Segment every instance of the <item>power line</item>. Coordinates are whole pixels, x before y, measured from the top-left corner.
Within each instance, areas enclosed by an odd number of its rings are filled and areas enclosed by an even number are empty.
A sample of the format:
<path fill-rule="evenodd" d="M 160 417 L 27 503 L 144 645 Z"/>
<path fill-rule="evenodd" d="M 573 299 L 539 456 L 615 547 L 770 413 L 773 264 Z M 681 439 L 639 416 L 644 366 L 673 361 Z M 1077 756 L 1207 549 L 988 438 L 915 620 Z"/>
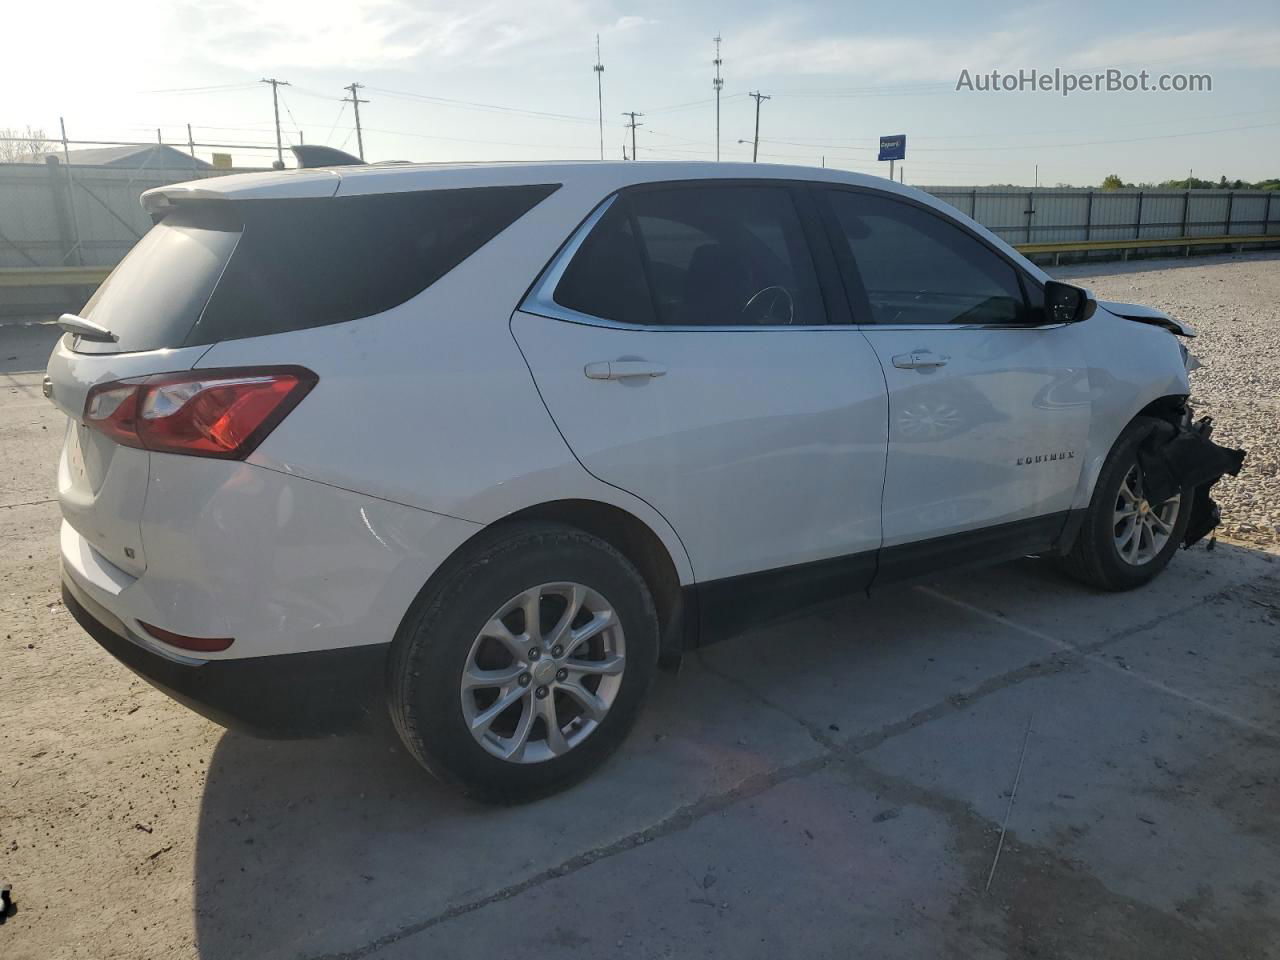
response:
<path fill-rule="evenodd" d="M 138 91 L 139 94 L 158 94 L 218 92 L 247 89 L 256 87 L 256 83 L 251 82 L 205 86 L 199 87 L 154 89 Z"/>
<path fill-rule="evenodd" d="M 294 117 L 288 103 L 287 98 L 281 95 L 281 101 L 285 108 L 287 114 L 295 129 L 298 133 L 300 142 L 302 137 L 302 132 L 298 123 Z"/>
<path fill-rule="evenodd" d="M 425 95 L 411 92 L 390 90 L 385 88 L 369 87 L 370 90 L 391 96 L 438 103 L 450 106 L 518 114 L 547 119 L 572 122 L 589 123 L 596 123 L 598 119 L 571 115 L 518 108 L 486 103 Z"/>
<path fill-rule="evenodd" d="M 326 144 L 330 142 L 338 124 L 345 112 L 348 102 L 344 99 L 340 108 L 337 116 L 331 125 L 325 140 Z"/>
<path fill-rule="evenodd" d="M 362 133 L 359 110 L 359 104 L 369 102 L 358 97 L 358 92 L 364 85 L 354 82 L 343 89 L 349 90 L 352 95 L 348 98 L 344 98 L 344 105 L 347 101 L 353 105 L 355 129 L 357 138 L 359 158 L 363 161 L 364 157 Z"/>

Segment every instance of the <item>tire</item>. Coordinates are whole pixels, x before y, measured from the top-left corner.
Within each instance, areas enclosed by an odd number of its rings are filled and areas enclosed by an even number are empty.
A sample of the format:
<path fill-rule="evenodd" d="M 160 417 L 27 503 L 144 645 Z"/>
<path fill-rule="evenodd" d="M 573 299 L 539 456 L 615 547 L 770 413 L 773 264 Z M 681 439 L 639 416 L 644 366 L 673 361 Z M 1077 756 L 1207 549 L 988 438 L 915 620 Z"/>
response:
<path fill-rule="evenodd" d="M 521 523 L 481 534 L 421 595 L 396 633 L 388 663 L 388 701 L 393 722 L 408 751 L 435 776 L 486 802 L 517 803 L 547 795 L 579 781 L 599 767 L 626 737 L 654 674 L 659 648 L 659 624 L 650 590 L 633 565 L 608 543 L 571 527 L 546 523 Z M 586 627 L 573 624 L 609 624 L 575 649 L 552 657 L 554 626 L 581 633 Z M 535 661 L 527 622 L 528 597 L 536 594 L 542 652 Z M 464 672 L 489 678 L 521 670 L 519 680 L 463 690 Z M 518 698 L 478 735 L 471 731 L 504 696 Z M 565 624 L 570 595 L 582 598 L 579 616 Z M 590 718 L 584 702 L 608 705 L 599 719 Z M 552 740 L 546 711 L 555 717 L 563 739 Z M 514 601 L 521 601 L 500 618 L 498 614 Z M 548 663 L 560 668 L 549 677 Z"/>
<path fill-rule="evenodd" d="M 1155 541 L 1149 541 L 1150 549 L 1140 551 L 1130 539 L 1124 548 L 1133 553 L 1128 560 L 1118 542 L 1130 528 L 1129 522 L 1117 523 L 1118 509 L 1128 500 L 1124 491 L 1132 491 L 1141 500 L 1141 469 L 1137 464 L 1137 450 L 1155 420 L 1138 416 L 1120 435 L 1104 463 L 1082 526 L 1070 551 L 1056 561 L 1061 569 L 1073 578 L 1108 591 L 1130 590 L 1146 584 L 1167 566 L 1182 540 L 1190 519 L 1192 504 L 1192 488 L 1182 489 L 1175 516 L 1162 518 L 1171 529 L 1162 545 L 1157 550 Z M 1170 501 L 1151 512 L 1157 517 L 1170 505 Z M 1136 478 L 1137 486 L 1125 482 Z"/>

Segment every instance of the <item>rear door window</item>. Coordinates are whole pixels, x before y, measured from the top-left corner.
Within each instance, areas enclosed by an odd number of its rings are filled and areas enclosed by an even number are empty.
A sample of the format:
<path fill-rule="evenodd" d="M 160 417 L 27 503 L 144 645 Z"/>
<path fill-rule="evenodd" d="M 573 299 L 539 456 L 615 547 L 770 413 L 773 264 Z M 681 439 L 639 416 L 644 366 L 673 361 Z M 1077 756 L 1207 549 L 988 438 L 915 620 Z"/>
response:
<path fill-rule="evenodd" d="M 323 326 L 377 314 L 405 302 L 438 280 L 559 187 L 546 185 L 470 188 L 346 197 L 201 203 L 186 211 L 180 206 L 145 236 L 88 304 L 84 315 L 120 336 L 116 344 L 77 344 L 77 349 L 140 350 L 199 345 Z"/>

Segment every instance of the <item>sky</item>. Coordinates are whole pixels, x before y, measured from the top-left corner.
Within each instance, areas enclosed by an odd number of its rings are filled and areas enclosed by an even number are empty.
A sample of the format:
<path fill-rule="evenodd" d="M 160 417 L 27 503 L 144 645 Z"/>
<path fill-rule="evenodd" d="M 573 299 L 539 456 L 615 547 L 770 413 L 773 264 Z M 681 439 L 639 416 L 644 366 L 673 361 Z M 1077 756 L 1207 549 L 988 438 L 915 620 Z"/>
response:
<path fill-rule="evenodd" d="M 5 12 L 7 47 L 0 64 L 0 127 L 58 129 L 61 116 L 71 139 L 142 140 L 186 146 L 188 122 L 198 143 L 227 143 L 237 166 L 267 165 L 275 156 L 271 89 L 259 80 L 280 78 L 283 139 L 357 149 L 346 84 L 359 82 L 366 159 L 416 161 L 598 159 L 600 152 L 595 61 L 598 34 L 602 57 L 605 158 L 620 159 L 631 143 L 623 111 L 639 111 L 638 159 L 713 160 L 716 152 L 713 36 L 722 37 L 721 158 L 750 162 L 755 113 L 751 90 L 770 96 L 760 107 L 760 160 L 888 174 L 875 152 L 881 135 L 906 134 L 905 181 L 920 185 L 1096 185 L 1110 172 L 1134 183 L 1195 176 L 1251 180 L 1280 176 L 1280 5 L 1273 0 L 1074 2 L 1006 4 L 919 0 L 907 3 L 813 0 L 784 4 L 587 0 L 265 0 L 64 0 L 14 3 Z M 956 88 L 962 75 L 1056 69 L 1084 73 L 1106 70 L 1209 74 L 1211 92 L 987 92 Z"/>

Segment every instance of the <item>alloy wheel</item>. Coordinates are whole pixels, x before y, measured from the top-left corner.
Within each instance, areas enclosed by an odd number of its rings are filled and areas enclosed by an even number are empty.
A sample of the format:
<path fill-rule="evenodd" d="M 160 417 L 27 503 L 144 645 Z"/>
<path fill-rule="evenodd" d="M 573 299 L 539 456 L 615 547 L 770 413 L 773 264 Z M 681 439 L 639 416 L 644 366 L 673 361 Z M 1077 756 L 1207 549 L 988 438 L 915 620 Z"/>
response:
<path fill-rule="evenodd" d="M 622 627 L 611 604 L 595 590 L 574 582 L 553 582 L 535 586 L 508 600 L 491 616 L 472 643 L 460 683 L 463 717 L 474 739 L 492 755 L 513 763 L 537 763 L 563 755 L 584 741 L 602 722 L 618 695 L 625 667 L 625 642 Z"/>
<path fill-rule="evenodd" d="M 1118 491 L 1113 514 L 1113 533 L 1115 545 L 1121 559 L 1132 566 L 1142 566 L 1154 559 L 1166 545 L 1173 533 L 1181 503 L 1181 495 L 1175 495 L 1156 507 L 1144 497 L 1143 478 L 1141 467 L 1135 463 L 1126 475 Z"/>

